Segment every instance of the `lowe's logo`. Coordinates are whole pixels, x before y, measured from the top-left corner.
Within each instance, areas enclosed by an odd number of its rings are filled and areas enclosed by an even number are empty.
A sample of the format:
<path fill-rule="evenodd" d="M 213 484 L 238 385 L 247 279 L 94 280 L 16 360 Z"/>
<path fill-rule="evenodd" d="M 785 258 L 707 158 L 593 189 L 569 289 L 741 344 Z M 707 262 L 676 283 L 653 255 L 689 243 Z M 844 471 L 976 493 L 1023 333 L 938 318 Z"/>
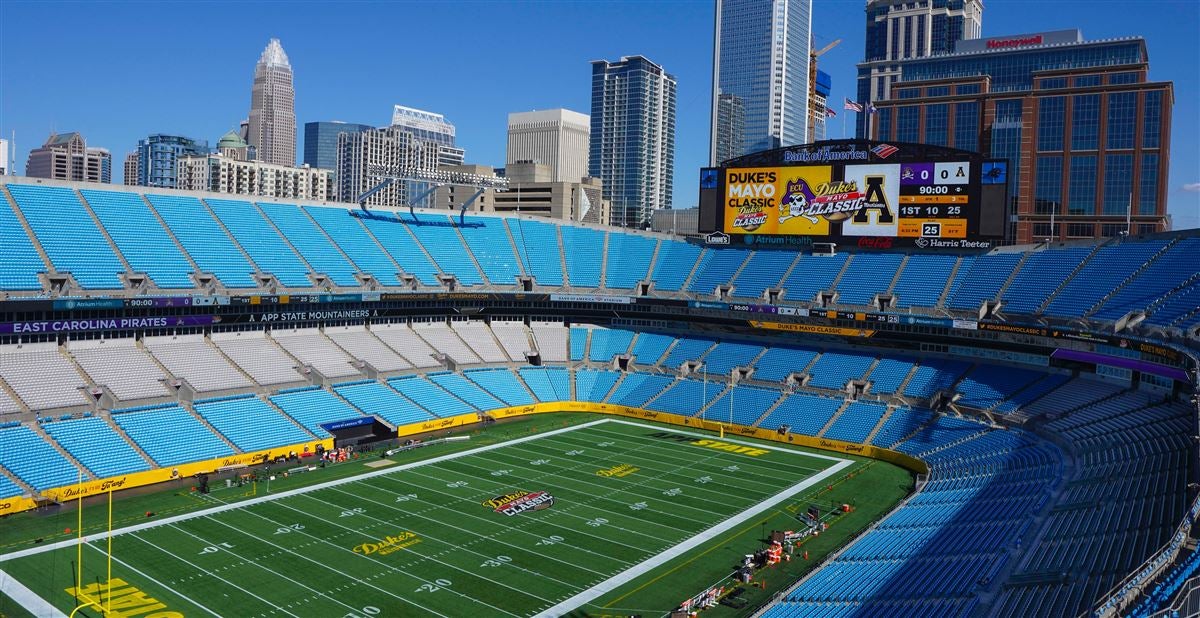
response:
<path fill-rule="evenodd" d="M 729 245 L 731 241 L 731 237 L 729 235 L 722 232 L 714 232 L 705 236 L 705 240 L 706 244 L 717 245 Z"/>

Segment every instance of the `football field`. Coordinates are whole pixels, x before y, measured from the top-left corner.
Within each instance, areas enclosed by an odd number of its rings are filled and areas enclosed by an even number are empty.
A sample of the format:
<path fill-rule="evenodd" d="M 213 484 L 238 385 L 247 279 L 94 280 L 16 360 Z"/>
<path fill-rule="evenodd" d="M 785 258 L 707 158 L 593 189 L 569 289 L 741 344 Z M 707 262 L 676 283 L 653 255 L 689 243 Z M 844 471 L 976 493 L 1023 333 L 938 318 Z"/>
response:
<path fill-rule="evenodd" d="M 82 585 L 75 586 L 78 548 L 68 540 L 0 556 L 0 588 L 35 615 L 68 615 L 77 604 L 95 602 L 132 615 L 187 616 L 559 616 L 632 582 L 855 464 L 848 459 L 621 420 L 605 419 L 409 463 L 385 465 L 361 475 L 243 501 L 118 529 L 112 539 L 112 581 L 108 574 L 107 535 L 93 535 L 83 547 Z"/>

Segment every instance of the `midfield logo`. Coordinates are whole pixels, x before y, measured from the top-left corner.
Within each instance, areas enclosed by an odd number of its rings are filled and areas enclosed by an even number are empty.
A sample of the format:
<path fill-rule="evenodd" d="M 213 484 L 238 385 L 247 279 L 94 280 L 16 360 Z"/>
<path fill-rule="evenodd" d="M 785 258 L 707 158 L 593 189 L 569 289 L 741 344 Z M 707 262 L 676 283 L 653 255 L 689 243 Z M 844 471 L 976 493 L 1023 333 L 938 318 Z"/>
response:
<path fill-rule="evenodd" d="M 512 516 L 529 511 L 536 511 L 548 508 L 554 504 L 554 497 L 546 491 L 529 492 L 516 491 L 482 502 L 483 506 L 491 508 L 496 512 L 508 516 Z"/>

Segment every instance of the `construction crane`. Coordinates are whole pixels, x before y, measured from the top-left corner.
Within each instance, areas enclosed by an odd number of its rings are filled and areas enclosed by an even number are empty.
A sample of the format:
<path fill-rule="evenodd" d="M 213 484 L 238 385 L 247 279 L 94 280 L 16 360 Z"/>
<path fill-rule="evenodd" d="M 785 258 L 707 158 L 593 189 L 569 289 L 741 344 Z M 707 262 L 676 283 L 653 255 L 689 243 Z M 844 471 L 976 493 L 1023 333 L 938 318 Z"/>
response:
<path fill-rule="evenodd" d="M 826 95 L 817 93 L 817 70 L 818 58 L 842 42 L 842 38 L 838 38 L 817 51 L 814 45 L 810 47 L 809 86 L 809 108 L 808 129 L 809 141 L 816 141 L 812 139 L 817 121 L 825 119 Z"/>

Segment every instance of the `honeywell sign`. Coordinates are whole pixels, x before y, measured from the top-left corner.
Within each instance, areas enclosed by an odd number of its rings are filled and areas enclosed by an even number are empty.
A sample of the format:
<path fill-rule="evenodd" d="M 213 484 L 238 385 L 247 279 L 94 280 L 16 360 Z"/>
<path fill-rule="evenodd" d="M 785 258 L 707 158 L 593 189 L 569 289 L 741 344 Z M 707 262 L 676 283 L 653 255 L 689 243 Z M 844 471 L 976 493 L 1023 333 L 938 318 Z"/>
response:
<path fill-rule="evenodd" d="M 988 39 L 986 42 L 987 49 L 994 49 L 1020 47 L 1031 45 L 1039 45 L 1043 43 L 1043 35 L 1033 35 L 1028 37 L 1014 38 Z"/>
<path fill-rule="evenodd" d="M 1034 46 L 1083 42 L 1082 34 L 1078 29 L 1065 30 L 1011 35 L 981 39 L 969 39 L 956 42 L 955 52 L 1001 51 Z"/>

